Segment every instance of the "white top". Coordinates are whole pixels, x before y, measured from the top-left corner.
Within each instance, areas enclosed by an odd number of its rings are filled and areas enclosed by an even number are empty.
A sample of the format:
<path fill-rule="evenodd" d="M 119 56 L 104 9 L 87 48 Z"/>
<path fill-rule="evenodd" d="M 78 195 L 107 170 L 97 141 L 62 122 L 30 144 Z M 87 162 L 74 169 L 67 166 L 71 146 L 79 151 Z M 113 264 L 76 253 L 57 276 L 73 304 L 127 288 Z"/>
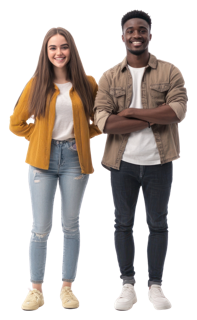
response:
<path fill-rule="evenodd" d="M 161 163 L 159 154 L 154 135 L 152 129 L 147 127 L 148 128 L 131 133 L 130 134 L 125 150 L 123 155 L 122 160 L 133 164 L 140 165 L 153 165 Z M 141 86 L 142 78 L 144 73 L 145 67 L 141 68 L 135 68 L 128 66 L 132 76 L 133 82 L 133 94 L 131 103 L 130 108 L 143 108 L 141 100 Z"/>
<path fill-rule="evenodd" d="M 67 140 L 70 138 L 74 138 L 74 130 L 73 119 L 72 102 L 69 95 L 69 91 L 72 87 L 72 82 L 67 82 L 69 83 L 59 84 L 55 83 L 59 89 L 61 93 L 57 96 L 56 103 L 56 111 L 55 122 L 52 134 L 52 139 L 59 140 Z"/>

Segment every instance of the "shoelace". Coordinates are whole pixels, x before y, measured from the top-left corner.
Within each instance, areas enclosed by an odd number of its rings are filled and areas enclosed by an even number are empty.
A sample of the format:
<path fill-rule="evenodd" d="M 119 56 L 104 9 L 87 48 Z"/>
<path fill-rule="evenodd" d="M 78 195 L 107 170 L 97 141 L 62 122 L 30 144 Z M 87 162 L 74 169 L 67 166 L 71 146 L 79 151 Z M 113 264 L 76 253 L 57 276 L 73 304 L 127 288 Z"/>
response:
<path fill-rule="evenodd" d="M 64 289 L 64 287 L 62 292 L 63 296 L 63 300 L 62 298 L 63 302 L 67 302 L 71 299 L 70 298 L 76 299 L 75 298 L 74 294 L 73 294 L 71 289 L 69 288 Z"/>
<path fill-rule="evenodd" d="M 30 294 L 34 294 L 34 296 L 36 297 L 36 299 L 39 299 L 39 295 L 38 295 L 38 292 L 36 292 L 36 291 L 32 292 L 33 289 L 29 287 L 27 288 L 28 291 L 30 291 Z M 36 294 L 36 295 L 35 295 Z"/>
<path fill-rule="evenodd" d="M 130 287 L 124 286 L 120 295 L 120 298 L 122 298 L 126 297 L 132 293 L 133 293 L 133 288 L 129 286 Z"/>
<path fill-rule="evenodd" d="M 166 298 L 165 297 L 161 288 L 162 287 L 153 287 L 152 290 L 152 292 L 156 298 L 157 297 L 159 296 L 160 297 Z"/>

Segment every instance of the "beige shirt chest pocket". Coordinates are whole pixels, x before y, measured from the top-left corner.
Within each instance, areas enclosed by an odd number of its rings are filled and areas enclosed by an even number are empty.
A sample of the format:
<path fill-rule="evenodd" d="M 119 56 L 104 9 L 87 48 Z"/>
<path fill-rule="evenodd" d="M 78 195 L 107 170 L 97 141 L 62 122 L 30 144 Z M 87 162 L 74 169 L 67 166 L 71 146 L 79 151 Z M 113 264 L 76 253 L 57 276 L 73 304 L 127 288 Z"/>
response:
<path fill-rule="evenodd" d="M 110 94 L 113 100 L 115 107 L 114 113 L 118 113 L 119 112 L 125 108 L 126 95 L 126 91 L 125 88 L 121 87 L 111 87 L 110 90 Z"/>
<path fill-rule="evenodd" d="M 150 87 L 150 93 L 153 106 L 156 107 L 165 103 L 166 101 L 166 96 L 168 91 L 170 87 L 170 84 L 168 83 L 161 83 L 157 84 L 151 84 Z"/>

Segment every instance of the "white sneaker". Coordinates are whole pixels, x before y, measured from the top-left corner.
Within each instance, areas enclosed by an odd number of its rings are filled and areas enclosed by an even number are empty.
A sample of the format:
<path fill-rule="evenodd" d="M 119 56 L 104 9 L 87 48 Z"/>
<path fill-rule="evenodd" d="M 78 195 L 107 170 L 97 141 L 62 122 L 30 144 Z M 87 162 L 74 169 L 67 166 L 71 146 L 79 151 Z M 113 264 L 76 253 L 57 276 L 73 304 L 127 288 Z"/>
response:
<path fill-rule="evenodd" d="M 136 292 L 135 294 L 134 286 L 130 284 L 127 284 L 123 285 L 123 288 L 121 293 L 117 300 L 116 299 L 115 304 L 114 306 L 116 310 L 119 310 L 124 311 L 128 310 L 132 308 L 133 304 L 135 304 L 137 301 Z"/>
<path fill-rule="evenodd" d="M 148 295 L 148 299 L 150 303 L 152 303 L 154 309 L 158 311 L 164 310 L 168 310 L 172 308 L 172 304 L 170 301 L 164 294 L 162 287 L 156 284 L 153 284 L 150 288 L 147 293 Z"/>

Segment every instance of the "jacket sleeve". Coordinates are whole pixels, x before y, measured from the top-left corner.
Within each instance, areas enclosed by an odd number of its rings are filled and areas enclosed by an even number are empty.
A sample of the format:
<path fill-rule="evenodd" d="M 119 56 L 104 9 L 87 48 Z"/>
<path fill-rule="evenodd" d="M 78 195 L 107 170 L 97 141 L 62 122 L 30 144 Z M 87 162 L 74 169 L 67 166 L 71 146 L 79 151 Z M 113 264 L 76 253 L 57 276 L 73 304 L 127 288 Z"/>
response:
<path fill-rule="evenodd" d="M 101 132 L 104 132 L 104 128 L 107 120 L 109 116 L 113 113 L 115 107 L 113 101 L 113 100 L 109 92 L 110 91 L 110 87 L 107 79 L 104 73 L 99 82 L 99 85 L 94 107 L 94 116 L 95 124 L 97 125 Z"/>
<path fill-rule="evenodd" d="M 90 116 L 90 120 L 94 123 L 90 124 L 89 125 L 89 132 L 90 138 L 92 138 L 102 133 L 99 129 L 97 125 L 95 125 L 94 118 L 94 113 L 93 111 L 91 115 Z M 94 78 L 92 77 L 91 77 L 93 81 L 93 99 L 95 102 L 95 98 L 98 90 L 98 86 Z"/>
<path fill-rule="evenodd" d="M 26 120 L 28 120 L 30 116 L 28 110 L 28 101 L 32 82 L 32 78 L 27 84 L 22 93 L 14 110 L 13 114 L 10 118 L 10 124 L 9 128 L 11 132 L 12 132 L 18 136 L 22 136 L 24 137 L 28 140 L 30 140 L 30 137 L 34 129 L 35 125 L 36 124 L 31 123 L 27 125 Z"/>
<path fill-rule="evenodd" d="M 166 96 L 166 104 L 168 104 L 173 110 L 176 114 L 180 121 L 181 122 L 185 117 L 187 109 L 187 103 L 188 97 L 187 99 L 186 89 L 184 86 L 185 83 L 181 73 L 178 68 L 177 69 L 174 65 L 172 68 L 170 76 L 170 87 L 168 92 Z"/>

